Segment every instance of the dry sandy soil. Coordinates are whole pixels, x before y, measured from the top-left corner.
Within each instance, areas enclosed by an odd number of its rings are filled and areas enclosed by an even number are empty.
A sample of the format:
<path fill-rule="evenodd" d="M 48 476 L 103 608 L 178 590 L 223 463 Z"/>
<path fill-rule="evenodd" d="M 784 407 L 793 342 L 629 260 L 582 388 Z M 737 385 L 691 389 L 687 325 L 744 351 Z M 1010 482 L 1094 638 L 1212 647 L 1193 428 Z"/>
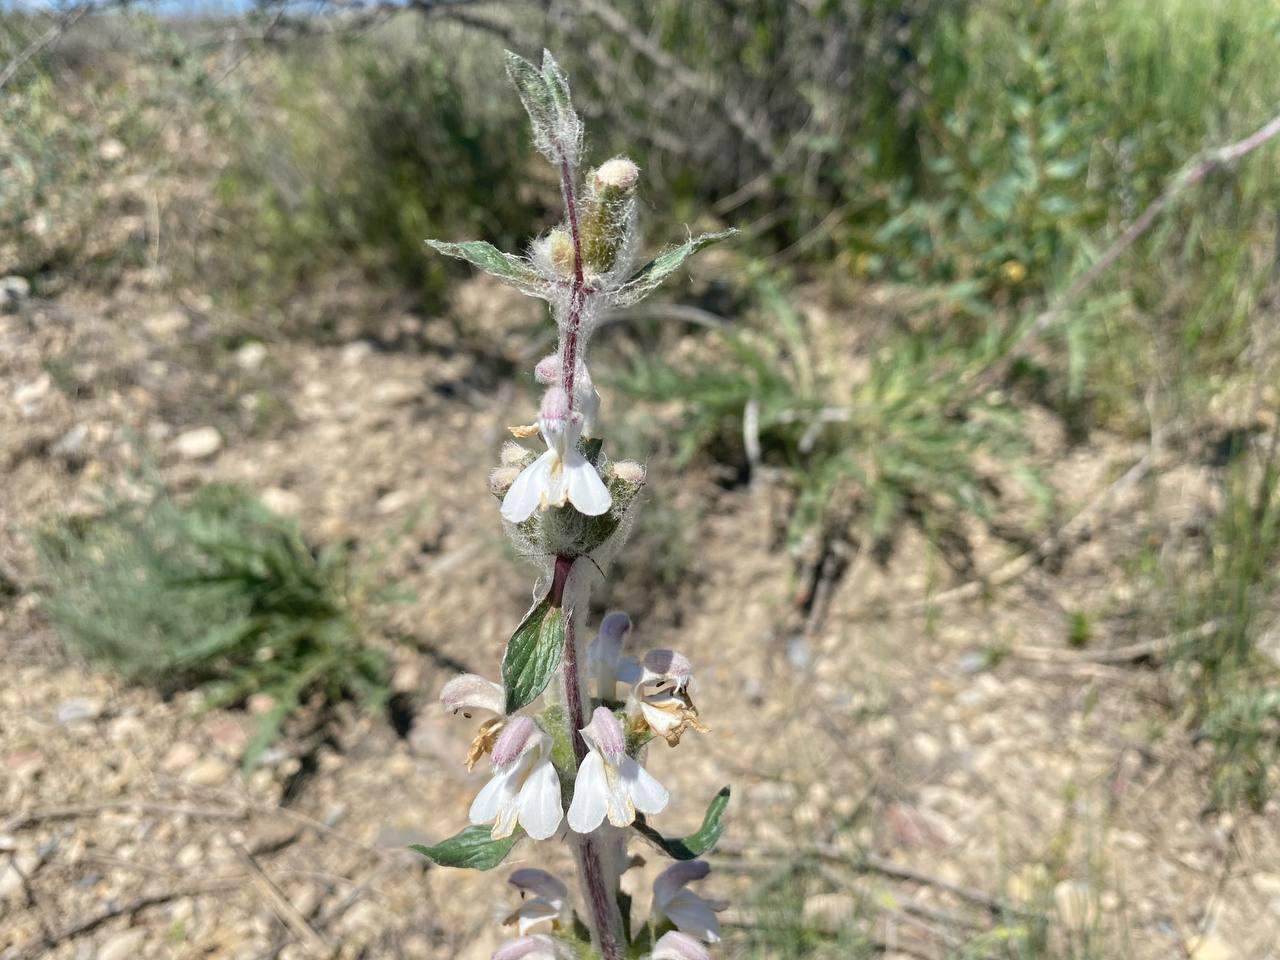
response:
<path fill-rule="evenodd" d="M 512 902 L 502 876 L 431 868 L 404 846 L 456 832 L 484 775 L 461 765 L 471 725 L 443 714 L 433 697 L 458 665 L 493 674 L 504 640 L 527 606 L 529 573 L 509 558 L 484 481 L 509 424 L 527 416 L 527 389 L 494 382 L 440 323 L 389 317 L 427 344 L 423 352 L 385 351 L 359 340 L 344 344 L 270 343 L 265 350 L 219 350 L 201 305 L 167 299 L 142 276 L 108 299 L 31 302 L 0 320 L 0 569 L 14 585 L 0 605 L 0 958 L 18 958 L 309 957 L 485 958 L 503 935 L 497 920 Z M 1184 469 L 1120 489 L 1091 514 L 1090 533 L 1049 568 L 1036 564 L 994 589 L 942 593 L 963 583 L 909 530 L 885 563 L 860 554 L 831 591 L 825 619 L 805 630 L 792 560 L 774 541 L 781 499 L 767 481 L 732 488 L 652 462 L 653 484 L 699 505 L 697 544 L 686 584 L 664 596 L 637 586 L 636 644 L 685 650 L 699 668 L 700 708 L 712 732 L 651 753 L 652 771 L 672 788 L 673 804 L 656 824 L 671 835 L 694 828 L 709 797 L 724 783 L 734 788 L 728 832 L 708 888 L 735 901 L 730 919 L 746 927 L 755 920 L 752 887 L 789 868 L 788 848 L 810 850 L 806 921 L 830 926 L 859 911 L 889 957 L 940 957 L 991 932 L 991 953 L 1026 908 L 1050 918 L 1055 956 L 1066 956 L 1092 929 L 1096 956 L 1256 960 L 1280 956 L 1280 851 L 1274 804 L 1262 813 L 1206 813 L 1206 760 L 1168 705 L 1161 673 L 1146 665 L 1095 663 L 1066 651 L 1068 609 L 1097 609 L 1128 588 L 1118 572 L 1132 518 L 1159 502 L 1173 525 L 1206 508 L 1214 485 L 1200 470 Z M 92 509 L 93 489 L 133 465 L 142 446 L 179 490 L 210 478 L 242 482 L 299 519 L 314 538 L 369 541 L 422 505 L 424 516 L 386 566 L 417 594 L 394 618 L 412 642 L 397 649 L 396 685 L 417 711 L 402 737 L 385 718 L 346 713 L 325 738 L 294 729 L 264 767 L 243 778 L 237 764 L 253 719 L 244 711 L 199 712 L 195 694 L 167 700 L 67 658 L 39 610 L 25 530 L 47 515 Z M 1091 502 L 1143 454 L 1117 443 L 1076 449 L 1052 478 L 1070 512 Z M 518 847 L 509 863 L 565 866 L 555 843 Z M 979 543 L 977 568 L 989 574 L 1017 555 L 1007 544 Z M 223 442 L 201 451 L 186 431 L 213 426 Z M 511 306 L 483 285 L 470 298 L 500 314 Z M 750 956 L 740 931 L 722 947 L 721 956 Z M 643 912 L 650 866 L 631 877 Z M 1095 641 L 1105 649 L 1146 639 L 1118 633 Z M 625 556 L 612 572 L 625 586 L 632 566 Z M 1015 651 L 990 665 L 989 649 Z"/>

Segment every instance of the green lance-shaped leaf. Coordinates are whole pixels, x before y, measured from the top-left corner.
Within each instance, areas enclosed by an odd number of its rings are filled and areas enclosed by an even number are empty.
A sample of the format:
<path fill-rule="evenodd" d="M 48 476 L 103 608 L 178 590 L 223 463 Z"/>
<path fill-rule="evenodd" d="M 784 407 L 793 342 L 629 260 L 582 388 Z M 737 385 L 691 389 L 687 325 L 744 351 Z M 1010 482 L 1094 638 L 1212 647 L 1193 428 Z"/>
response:
<path fill-rule="evenodd" d="M 530 609 L 512 636 L 502 659 L 502 674 L 506 695 L 507 713 L 514 713 L 534 700 L 544 690 L 560 663 L 563 651 L 565 633 L 562 609 L 553 606 L 550 593 Z"/>
<path fill-rule="evenodd" d="M 505 51 L 507 73 L 518 93 L 531 121 L 535 146 L 552 162 L 558 164 L 563 160 L 572 165 L 576 163 L 581 142 L 581 124 L 572 107 L 568 80 L 550 53 L 544 49 L 541 69 L 511 51 Z"/>
<path fill-rule="evenodd" d="M 485 241 L 470 241 L 455 243 L 427 239 L 427 244 L 441 254 L 463 260 L 510 284 L 526 294 L 533 296 L 545 296 L 549 289 L 548 284 L 525 259 L 502 251 Z"/>
<path fill-rule="evenodd" d="M 730 789 L 727 785 L 714 797 L 708 808 L 701 826 L 696 832 L 683 838 L 668 839 L 648 825 L 643 815 L 637 814 L 634 826 L 636 830 L 676 860 L 692 860 L 704 855 L 716 846 L 724 829 L 723 816 L 730 800 Z"/>
<path fill-rule="evenodd" d="M 486 825 L 468 827 L 452 837 L 432 846 L 413 844 L 411 848 L 439 865 L 488 871 L 500 864 L 523 835 L 519 829 L 509 837 L 496 840 L 491 837 L 491 827 Z"/>
<path fill-rule="evenodd" d="M 609 298 L 618 306 L 624 307 L 636 304 L 655 290 L 664 280 L 678 269 L 691 256 L 706 246 L 734 235 L 737 231 L 733 229 L 692 237 L 683 244 L 667 248 L 642 268 Z"/>

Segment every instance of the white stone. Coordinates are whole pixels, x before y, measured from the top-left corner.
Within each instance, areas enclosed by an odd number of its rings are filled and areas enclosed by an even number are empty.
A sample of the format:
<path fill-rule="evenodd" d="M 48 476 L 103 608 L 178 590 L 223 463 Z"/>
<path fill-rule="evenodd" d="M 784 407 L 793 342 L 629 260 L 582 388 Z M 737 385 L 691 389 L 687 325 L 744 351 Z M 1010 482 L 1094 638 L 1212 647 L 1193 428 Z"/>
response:
<path fill-rule="evenodd" d="M 216 758 L 208 758 L 199 762 L 186 773 L 185 780 L 192 785 L 208 787 L 218 786 L 225 782 L 231 772 L 230 767 L 224 762 Z"/>
<path fill-rule="evenodd" d="M 223 442 L 221 435 L 213 426 L 197 428 L 183 432 L 174 441 L 174 448 L 181 457 L 192 460 L 208 458 L 217 453 L 222 446 Z"/>
<path fill-rule="evenodd" d="M 158 338 L 164 338 L 171 337 L 187 329 L 190 324 L 190 319 L 184 311 L 175 309 L 152 315 L 143 321 L 143 326 L 149 333 Z"/>
<path fill-rule="evenodd" d="M 131 929 L 115 935 L 106 940 L 98 951 L 96 960 L 133 960 L 146 940 L 146 931 L 142 929 Z"/>
<path fill-rule="evenodd" d="M 258 370 L 266 360 L 268 353 L 267 347 L 260 342 L 251 341 L 242 345 L 235 353 L 235 359 L 238 366 L 243 370 L 250 372 Z"/>

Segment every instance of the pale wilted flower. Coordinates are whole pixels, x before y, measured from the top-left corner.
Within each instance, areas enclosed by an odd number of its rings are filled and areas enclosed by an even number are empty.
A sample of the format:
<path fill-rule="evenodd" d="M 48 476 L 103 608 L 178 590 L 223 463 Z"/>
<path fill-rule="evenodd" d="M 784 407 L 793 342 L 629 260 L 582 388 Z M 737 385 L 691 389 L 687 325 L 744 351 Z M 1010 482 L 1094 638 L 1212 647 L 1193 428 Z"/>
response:
<path fill-rule="evenodd" d="M 555 834 L 563 817 L 559 777 L 551 761 L 552 740 L 529 716 L 512 717 L 493 746 L 492 763 L 494 774 L 472 803 L 468 816 L 473 824 L 494 823 L 492 837 L 496 839 L 511 836 L 518 823 L 533 839 L 546 839 Z"/>
<path fill-rule="evenodd" d="M 693 937 L 678 931 L 669 931 L 659 938 L 649 956 L 651 960 L 710 960 L 710 953 L 704 945 Z"/>
<path fill-rule="evenodd" d="M 551 937 L 541 934 L 523 936 L 500 945 L 491 956 L 491 960 L 561 960 L 568 955 L 564 948 Z"/>
<path fill-rule="evenodd" d="M 684 934 L 712 943 L 720 941 L 720 925 L 716 914 L 728 907 L 724 902 L 705 899 L 687 888 L 688 883 L 703 879 L 710 873 L 710 866 L 705 861 L 691 860 L 674 863 L 658 876 L 653 885 L 653 913 L 655 921 L 666 918 Z"/>
<path fill-rule="evenodd" d="M 669 799 L 668 791 L 626 752 L 625 735 L 621 725 L 611 711 L 602 706 L 596 708 L 588 725 L 579 731 L 590 750 L 579 767 L 568 818 L 570 827 L 580 833 L 589 833 L 599 827 L 606 815 L 613 826 L 624 827 L 634 822 L 636 813 L 656 814 L 665 809 Z"/>
<path fill-rule="evenodd" d="M 521 903 L 506 919 L 506 924 L 515 923 L 519 933 L 523 936 L 532 932 L 542 925 L 554 930 L 564 918 L 568 892 L 566 885 L 551 873 L 537 868 L 523 868 L 515 871 L 508 877 L 508 882 L 519 890 L 523 899 Z"/>
<path fill-rule="evenodd" d="M 690 689 L 693 679 L 692 663 L 680 653 L 668 650 L 654 650 L 646 654 L 632 695 L 631 708 L 655 734 L 664 738 L 670 746 L 677 746 L 685 730 L 690 727 L 701 733 L 708 732 L 708 728 L 700 721 L 698 711 L 691 699 Z M 649 686 L 658 686 L 653 692 L 644 692 Z"/>

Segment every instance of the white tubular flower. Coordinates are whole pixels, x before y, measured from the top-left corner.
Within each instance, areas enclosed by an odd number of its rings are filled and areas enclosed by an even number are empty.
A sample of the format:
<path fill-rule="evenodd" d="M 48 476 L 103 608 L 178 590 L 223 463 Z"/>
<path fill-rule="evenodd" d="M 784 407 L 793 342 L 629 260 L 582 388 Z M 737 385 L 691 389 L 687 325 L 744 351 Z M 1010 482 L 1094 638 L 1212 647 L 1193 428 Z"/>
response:
<path fill-rule="evenodd" d="M 701 733 L 708 732 L 708 728 L 700 721 L 698 711 L 692 701 L 690 693 L 693 677 L 692 663 L 680 653 L 668 650 L 653 650 L 645 656 L 639 679 L 633 691 L 632 710 L 637 710 L 645 723 L 655 734 L 664 738 L 670 746 L 677 746 L 685 730 L 690 727 Z M 657 685 L 661 688 L 650 694 L 644 694 L 644 687 Z"/>
<path fill-rule="evenodd" d="M 693 937 L 678 931 L 670 931 L 659 938 L 649 956 L 650 960 L 710 960 L 710 953 L 703 944 Z"/>
<path fill-rule="evenodd" d="M 513 872 L 508 879 L 509 883 L 519 889 L 523 898 L 519 907 L 506 919 L 505 924 L 517 923 L 519 935 L 524 936 L 544 924 L 553 930 L 563 920 L 568 894 L 567 886 L 556 877 L 546 871 L 534 868 L 522 868 Z"/>
<path fill-rule="evenodd" d="M 596 708 L 588 725 L 579 732 L 590 749 L 578 770 L 574 794 L 568 815 L 569 826 L 578 833 L 589 833 L 599 827 L 606 815 L 613 826 L 625 827 L 634 822 L 636 811 L 654 815 L 665 809 L 669 799 L 668 791 L 625 752 L 625 735 L 621 725 L 610 710 L 602 706 Z"/>
<path fill-rule="evenodd" d="M 597 637 L 592 640 L 587 650 L 587 666 L 589 674 L 597 680 L 597 696 L 604 700 L 615 700 L 619 681 L 630 686 L 638 682 L 642 676 L 640 664 L 634 659 L 623 655 L 623 648 L 632 628 L 632 623 L 626 612 L 614 611 L 606 615 L 601 622 Z"/>
<path fill-rule="evenodd" d="M 502 686 L 475 674 L 462 674 L 450 680 L 441 691 L 440 698 L 446 708 L 456 714 L 460 712 L 469 720 L 477 711 L 495 714 L 483 721 L 469 748 L 465 762 L 468 770 L 472 770 L 480 759 L 492 750 L 506 722 L 505 711 L 505 691 Z"/>
<path fill-rule="evenodd" d="M 546 839 L 554 835 L 562 820 L 561 791 L 559 777 L 551 761 L 552 739 L 528 717 L 516 716 L 509 720 L 493 747 L 492 763 L 494 775 L 472 802 L 469 814 L 470 821 L 477 825 L 493 822 L 492 838 L 499 839 L 510 836 L 518 823 L 533 839 Z"/>
<path fill-rule="evenodd" d="M 688 883 L 706 878 L 711 867 L 703 860 L 678 861 L 669 867 L 653 882 L 653 912 L 655 922 L 665 918 L 675 925 L 680 932 L 712 944 L 720 940 L 720 924 L 715 914 L 728 908 L 726 902 L 708 900 L 685 888 Z"/>
<path fill-rule="evenodd" d="M 502 516 L 511 523 L 520 523 L 527 519 L 538 509 L 559 508 L 570 502 L 583 515 L 596 516 L 607 512 L 612 504 L 610 494 L 596 470 L 576 447 L 583 430 L 583 413 L 570 411 L 565 392 L 560 387 L 552 387 L 545 395 L 538 424 L 549 449 L 521 472 L 505 495 L 501 510 Z"/>
<path fill-rule="evenodd" d="M 564 954 L 557 942 L 549 936 L 538 934 L 530 936 L 523 936 L 500 945 L 491 956 L 491 960 L 560 960 Z"/>

